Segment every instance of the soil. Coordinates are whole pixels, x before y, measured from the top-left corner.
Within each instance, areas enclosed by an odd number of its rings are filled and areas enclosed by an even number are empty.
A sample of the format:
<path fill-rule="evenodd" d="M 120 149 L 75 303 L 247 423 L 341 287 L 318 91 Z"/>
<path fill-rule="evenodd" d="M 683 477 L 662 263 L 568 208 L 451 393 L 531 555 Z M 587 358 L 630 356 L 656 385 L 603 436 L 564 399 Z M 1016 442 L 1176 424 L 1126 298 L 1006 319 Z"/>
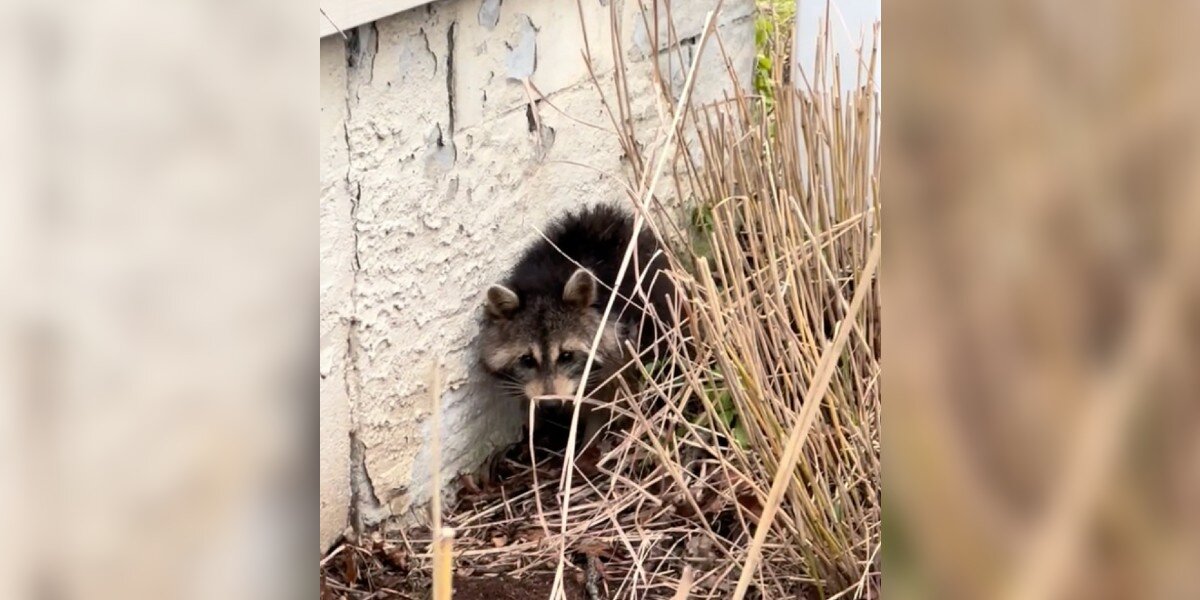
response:
<path fill-rule="evenodd" d="M 553 575 L 528 575 L 520 579 L 503 576 L 464 576 L 456 574 L 453 580 L 452 596 L 454 600 L 543 600 L 549 598 L 553 583 Z M 432 596 L 432 589 L 427 579 L 421 578 L 411 579 L 391 574 L 384 574 L 375 578 L 368 588 L 391 590 L 391 595 L 385 596 L 417 600 L 429 600 Z M 321 600 L 346 600 L 366 598 L 379 598 L 376 594 L 363 590 L 335 589 L 322 585 Z M 589 600 L 583 585 L 569 576 L 564 583 L 567 600 Z"/>
<path fill-rule="evenodd" d="M 529 576 L 519 580 L 506 577 L 455 577 L 453 585 L 453 600 L 536 600 L 550 597 L 550 593 L 553 582 L 553 575 Z M 565 584 L 566 596 L 568 600 L 588 600 L 582 585 L 567 577 Z"/>

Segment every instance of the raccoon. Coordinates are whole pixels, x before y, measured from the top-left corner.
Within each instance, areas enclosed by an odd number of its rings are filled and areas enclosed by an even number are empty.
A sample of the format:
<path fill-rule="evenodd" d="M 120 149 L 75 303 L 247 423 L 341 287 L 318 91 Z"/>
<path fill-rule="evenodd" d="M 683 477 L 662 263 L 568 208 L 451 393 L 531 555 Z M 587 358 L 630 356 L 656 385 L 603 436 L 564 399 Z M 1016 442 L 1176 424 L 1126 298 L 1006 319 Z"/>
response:
<path fill-rule="evenodd" d="M 508 395 L 537 403 L 535 427 L 551 424 L 563 427 L 569 420 L 574 398 L 605 307 L 615 288 L 618 297 L 601 334 L 585 394 L 599 402 L 609 401 L 615 384 L 614 374 L 635 357 L 625 348 L 629 343 L 648 363 L 661 348 L 659 323 L 670 323 L 669 305 L 675 289 L 664 272 L 666 260 L 652 234 L 644 231 L 637 238 L 635 256 L 620 283 L 615 279 L 633 232 L 633 216 L 612 205 L 601 204 L 564 215 L 549 225 L 544 235 L 527 248 L 505 279 L 487 289 L 478 344 L 482 366 Z M 587 404 L 581 409 L 582 445 L 586 445 L 612 417 L 610 412 Z M 597 391 L 596 386 L 610 382 Z"/>

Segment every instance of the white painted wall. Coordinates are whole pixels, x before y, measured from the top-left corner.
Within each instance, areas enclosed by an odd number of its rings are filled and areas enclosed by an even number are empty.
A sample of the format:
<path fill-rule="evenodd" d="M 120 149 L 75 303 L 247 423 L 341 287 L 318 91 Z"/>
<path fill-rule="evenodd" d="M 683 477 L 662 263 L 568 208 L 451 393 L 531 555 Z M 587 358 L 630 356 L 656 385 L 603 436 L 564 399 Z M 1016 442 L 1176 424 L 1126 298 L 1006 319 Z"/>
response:
<path fill-rule="evenodd" d="M 349 450 L 350 408 L 346 374 L 348 354 L 347 345 L 352 309 L 354 240 L 351 213 L 352 202 L 346 134 L 347 121 L 345 44 L 339 36 L 321 40 L 321 161 L 320 238 L 320 470 L 320 501 L 321 545 L 326 546 L 344 528 L 349 502 Z"/>
<path fill-rule="evenodd" d="M 346 31 L 367 23 L 427 4 L 432 0 L 320 0 L 320 36 L 325 37 L 339 31 Z"/>
<path fill-rule="evenodd" d="M 371 490 L 359 489 L 360 499 L 370 504 L 372 491 L 384 515 L 412 516 L 430 497 L 429 367 L 437 359 L 445 366 L 444 480 L 476 466 L 497 446 L 515 439 L 522 417 L 514 404 L 497 400 L 472 374 L 472 348 L 481 290 L 502 276 L 519 250 L 537 235 L 533 229 L 568 207 L 622 197 L 620 151 L 581 58 L 582 36 L 576 3 L 555 0 L 441 0 L 358 27 L 349 44 L 336 34 L 322 38 L 321 347 L 321 547 L 345 529 L 350 495 L 350 430 L 358 433 Z M 630 0 L 584 0 L 588 33 L 607 94 L 611 59 L 608 1 L 616 2 L 630 71 L 634 116 L 645 125 L 657 124 L 659 111 L 650 82 L 649 37 Z M 721 37 L 745 87 L 749 85 L 754 56 L 753 0 L 727 0 L 719 21 Z M 709 44 L 696 92 L 696 102 L 720 99 L 730 85 L 716 44 Z M 683 40 L 697 36 L 713 0 L 690 0 L 674 6 L 676 33 Z M 539 129 L 531 131 L 524 75 L 559 109 L 537 103 Z M 685 65 L 660 48 L 658 61 L 682 84 Z M 684 42 L 683 60 L 690 60 L 690 46 Z M 655 130 L 642 127 L 648 142 Z"/>
<path fill-rule="evenodd" d="M 857 88 L 857 68 L 867 69 L 870 56 L 874 24 L 882 19 L 881 0 L 797 0 L 793 53 L 793 67 L 809 74 L 813 72 L 816 47 L 826 23 L 826 12 L 828 7 L 828 24 L 830 35 L 830 54 L 839 55 L 841 63 L 841 90 L 848 91 Z M 882 49 L 876 57 L 876 81 L 882 82 Z M 792 81 L 801 82 L 802 78 L 796 77 Z"/>

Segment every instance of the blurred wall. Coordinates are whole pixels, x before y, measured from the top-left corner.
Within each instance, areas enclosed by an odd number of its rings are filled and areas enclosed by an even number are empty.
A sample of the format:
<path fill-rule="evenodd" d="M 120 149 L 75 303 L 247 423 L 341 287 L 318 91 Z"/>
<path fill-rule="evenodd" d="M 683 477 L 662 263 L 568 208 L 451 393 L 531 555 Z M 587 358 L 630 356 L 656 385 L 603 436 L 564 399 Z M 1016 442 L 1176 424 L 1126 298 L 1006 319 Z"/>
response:
<path fill-rule="evenodd" d="M 814 57 L 823 32 L 828 26 L 829 36 L 829 54 L 839 56 L 841 71 L 840 85 L 843 92 L 858 88 L 858 70 L 867 71 L 870 59 L 874 24 L 882 21 L 882 5 L 880 0 L 841 0 L 833 3 L 797 1 L 796 8 L 792 58 L 795 75 L 793 81 L 800 83 L 812 78 L 815 67 Z M 874 65 L 877 83 L 882 81 L 882 50 L 881 45 Z M 861 57 L 858 53 L 860 48 L 865 53 Z"/>
<path fill-rule="evenodd" d="M 585 1 L 583 29 L 576 3 L 545 0 L 446 0 L 409 10 L 321 40 L 321 548 L 345 529 L 353 491 L 360 518 L 368 523 L 390 516 L 413 518 L 430 497 L 430 372 L 435 360 L 443 364 L 443 480 L 452 486 L 455 474 L 475 468 L 495 448 L 518 438 L 523 416 L 514 402 L 496 398 L 472 371 L 472 345 L 482 290 L 499 278 L 540 226 L 566 208 L 625 197 L 621 151 L 582 56 L 585 27 L 601 89 L 612 101 L 610 13 L 617 16 L 634 118 L 646 143 L 653 142 L 666 101 L 652 87 L 653 58 L 678 95 L 712 0 L 678 1 L 672 10 L 677 45 L 667 43 L 665 10 L 656 47 L 635 2 Z M 753 0 L 727 0 L 717 21 L 721 42 L 743 88 L 749 87 L 755 55 Z M 693 102 L 719 101 L 733 86 L 718 44 L 709 42 L 702 57 Z"/>

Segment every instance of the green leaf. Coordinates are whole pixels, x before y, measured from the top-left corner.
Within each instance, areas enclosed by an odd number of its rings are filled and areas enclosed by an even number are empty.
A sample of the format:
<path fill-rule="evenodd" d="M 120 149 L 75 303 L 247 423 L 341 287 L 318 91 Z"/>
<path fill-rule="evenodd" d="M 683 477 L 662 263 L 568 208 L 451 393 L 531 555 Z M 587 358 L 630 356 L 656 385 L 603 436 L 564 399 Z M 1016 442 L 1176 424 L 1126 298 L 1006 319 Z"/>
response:
<path fill-rule="evenodd" d="M 692 225 L 698 230 L 703 233 L 710 233 L 713 229 L 714 224 L 711 207 L 705 206 L 695 206 L 692 211 Z"/>
<path fill-rule="evenodd" d="M 733 440 L 743 449 L 749 448 L 749 437 L 747 432 L 740 422 L 732 429 Z"/>

